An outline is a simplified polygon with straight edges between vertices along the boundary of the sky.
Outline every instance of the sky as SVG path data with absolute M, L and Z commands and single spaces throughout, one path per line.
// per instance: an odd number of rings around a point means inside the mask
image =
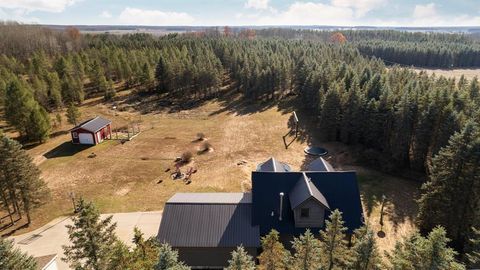
M 0 0 L 0 20 L 13 20 L 25 23 L 75 25 L 155 25 L 159 26 L 174 25 L 206 26 L 273 25 L 325 25 L 350 26 L 480 26 L 480 0 L 335 0 L 155 0 L 151 1 L 139 0 Z

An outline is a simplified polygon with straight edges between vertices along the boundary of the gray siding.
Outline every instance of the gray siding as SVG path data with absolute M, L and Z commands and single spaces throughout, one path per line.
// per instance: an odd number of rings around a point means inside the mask
M 296 208 L 294 210 L 295 227 L 303 228 L 306 227 L 323 227 L 325 215 L 325 207 L 313 198 L 310 198 Z M 309 208 L 309 218 L 301 218 L 301 208 Z
M 189 266 L 193 269 L 222 269 L 227 266 L 228 266 L 228 262 L 231 258 L 231 252 L 236 249 L 235 247 L 227 248 L 229 247 L 219 248 L 203 248 L 199 247 L 195 248 L 189 247 L 184 247 L 182 248 L 176 248 L 179 253 L 179 259 Z M 257 258 L 257 248 L 244 248 L 253 258 Z

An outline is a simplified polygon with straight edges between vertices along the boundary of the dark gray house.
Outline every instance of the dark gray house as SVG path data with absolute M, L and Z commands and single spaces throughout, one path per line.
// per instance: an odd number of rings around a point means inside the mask
M 243 245 L 252 256 L 256 257 L 260 246 L 260 238 L 272 229 L 278 230 L 282 241 L 288 248 L 293 237 L 304 233 L 308 227 L 315 233 L 322 229 L 331 211 L 337 209 L 341 210 L 349 235 L 363 224 L 363 217 L 359 191 L 355 172 L 345 172 L 335 171 L 331 165 L 321 158 L 312 162 L 309 171 L 295 172 L 287 165 L 272 158 L 257 166 L 257 171 L 252 172 L 252 191 L 248 193 L 177 193 L 166 203 L 158 235 L 159 242 L 166 242 L 179 251 L 180 260 L 197 269 L 221 269 L 226 266 L 231 253 L 238 245 Z

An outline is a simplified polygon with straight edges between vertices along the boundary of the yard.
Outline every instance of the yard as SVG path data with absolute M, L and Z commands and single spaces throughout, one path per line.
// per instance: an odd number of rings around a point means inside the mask
M 257 164 L 272 156 L 291 165 L 295 171 L 309 163 L 303 152 L 304 147 L 316 141 L 312 138 L 319 132 L 310 125 L 306 117 L 300 113 L 301 129 L 299 138 L 294 142 L 291 136 L 286 136 L 286 144 L 291 143 L 287 150 L 281 137 L 290 131 L 287 125 L 291 112 L 291 104 L 256 106 L 244 104 L 241 100 L 233 97 L 196 104 L 183 110 L 174 104 L 164 105 L 153 97 L 140 101 L 131 101 L 129 92 L 125 92 L 116 100 L 119 110 L 113 111 L 111 103 L 105 104 L 99 99 L 87 100 L 81 108 L 83 118 L 100 115 L 112 120 L 114 129 L 132 122 L 139 122 L 142 132 L 131 141 L 122 144 L 119 140 L 111 140 L 93 147 L 84 147 L 71 144 L 68 129 L 72 127 L 65 124 L 55 131 L 55 136 L 46 143 L 28 150 L 42 171 L 42 176 L 52 191 L 52 199 L 33 213 L 33 225 L 15 233 L 23 233 L 38 227 L 59 216 L 71 214 L 72 203 L 69 193 L 94 201 L 103 213 L 118 212 L 161 210 L 166 200 L 176 192 L 224 192 L 249 190 L 250 174 Z M 384 231 L 386 235 L 378 240 L 383 249 L 390 249 L 398 236 L 410 232 L 413 228 L 412 221 L 416 211 L 414 199 L 417 194 L 419 185 L 412 181 L 392 177 L 357 166 L 350 156 L 348 148 L 338 143 L 322 143 L 332 154 L 330 160 L 336 168 L 357 170 L 367 219 L 377 231 L 381 197 L 385 193 L 387 199 Z M 192 177 L 192 183 L 187 185 L 182 180 L 172 180 L 170 175 L 174 167 L 173 160 L 186 151 L 191 151 L 194 157 L 192 162 L 181 168 L 183 172 L 192 167 L 198 170 Z M 204 133 L 213 150 L 202 154 L 196 154 L 201 142 L 194 141 L 198 132 Z

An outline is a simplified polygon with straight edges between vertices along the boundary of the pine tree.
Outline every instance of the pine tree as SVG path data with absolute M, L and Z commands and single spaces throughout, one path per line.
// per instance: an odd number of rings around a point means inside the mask
M 267 235 L 261 238 L 262 252 L 258 258 L 259 262 L 258 269 L 261 270 L 285 270 L 289 268 L 290 254 L 279 241 L 279 234 L 277 230 L 273 230 Z
M 4 239 L 0 237 L 0 269 L 11 270 L 34 270 L 38 269 L 37 264 L 34 258 L 22 252 L 18 249 L 13 246 L 13 242 L 9 240 Z
M 305 233 L 297 238 L 295 237 L 292 243 L 295 252 L 293 256 L 291 265 L 292 269 L 297 270 L 317 270 L 321 265 L 321 261 L 320 257 L 321 247 L 320 249 L 321 244 L 319 240 L 318 241 L 308 228 Z
M 154 78 L 150 65 L 147 63 L 145 63 L 142 68 L 142 71 L 139 80 L 140 83 L 145 90 L 149 90 L 151 87 L 154 80 Z
M 49 137 L 51 129 L 50 120 L 49 116 L 45 109 L 40 106 L 37 103 L 32 109 L 30 113 L 29 121 L 27 125 L 26 133 L 28 138 L 32 141 L 37 141 L 42 143 Z
M 76 126 L 81 116 L 81 114 L 77 107 L 73 104 L 75 103 L 71 103 L 67 109 L 67 113 L 66 114 L 68 123 L 72 124 Z
M 112 247 L 117 241 L 114 231 L 116 227 L 116 223 L 111 223 L 112 215 L 102 220 L 100 219 L 100 215 L 93 203 L 84 201 L 82 197 L 76 205 L 77 214 L 72 219 L 74 225 L 67 225 L 68 232 L 71 246 L 63 246 L 65 258 L 62 259 L 68 263 L 71 268 L 76 269 L 81 269 L 104 270 L 108 269 L 112 256 Z
M 61 82 L 56 72 L 50 72 L 52 73 L 48 73 L 46 80 L 48 92 L 49 102 L 50 106 L 54 108 L 58 108 L 62 106 L 63 104 L 61 92 L 62 88 L 61 87 Z
M 382 264 L 381 257 L 378 250 L 374 234 L 374 232 L 365 225 L 355 231 L 355 242 L 352 248 L 353 258 L 349 268 L 359 270 L 378 270 L 382 269 Z
M 345 232 L 347 228 L 343 226 L 344 222 L 342 219 L 342 214 L 339 210 L 334 210 L 329 217 L 329 219 L 325 221 L 326 223 L 325 229 L 320 232 L 322 241 L 321 240 L 320 251 L 321 263 L 324 268 L 329 270 L 334 269 L 343 269 L 348 265 L 349 261 L 351 255 L 346 242 L 345 237 Z
M 477 153 L 480 148 L 480 132 L 478 124 L 469 121 L 465 126 L 461 132 L 455 134 L 450 140 L 448 146 L 442 149 L 432 162 L 432 167 L 428 182 L 422 186 L 423 193 L 419 201 L 419 209 L 418 220 L 419 226 L 422 232 L 427 232 L 438 225 L 444 226 L 453 244 L 459 251 L 463 250 L 464 245 L 468 240 L 468 233 L 470 230 L 471 222 L 479 222 L 475 217 L 478 213 L 478 199 L 480 196 L 480 176 L 478 173 L 480 166 L 480 155 Z M 474 227 L 480 224 L 473 224 Z
M 157 239 L 153 237 L 148 239 L 144 239 L 143 233 L 136 227 L 134 229 L 134 235 L 133 242 L 135 246 L 131 253 L 130 258 L 131 256 L 131 261 L 130 268 L 135 269 L 153 269 L 157 262 L 158 258 L 160 244 L 159 244 Z
M 471 236 L 468 243 L 467 243 L 465 259 L 469 268 L 478 268 L 480 265 L 480 230 L 475 228 L 471 228 L 472 232 L 471 231 Z
M 42 204 L 48 196 L 48 189 L 43 181 L 40 177 L 40 170 L 34 164 L 32 159 L 19 143 L 14 140 L 9 138 L 4 135 L 0 135 L 0 194 L 4 203 L 10 209 L 9 205 L 10 203 L 18 214 L 21 210 L 19 206 L 23 206 L 23 212 L 26 213 L 28 225 L 31 222 L 30 213 L 32 209 Z
M 18 79 L 13 79 L 7 87 L 6 98 L 5 117 L 9 124 L 16 127 L 19 132 L 24 135 L 26 134 L 27 124 L 29 120 L 31 109 L 33 106 L 34 102 L 33 98 L 31 94 Z
M 188 270 L 191 268 L 189 267 L 184 265 L 184 263 L 178 261 L 178 253 L 177 251 L 172 249 L 170 245 L 169 245 L 165 243 L 160 245 L 159 250 L 159 255 L 157 264 L 155 266 L 155 270 Z
M 226 270 L 255 270 L 255 264 L 253 260 L 252 256 L 249 255 L 242 246 L 241 246 L 234 250 L 231 255 L 232 257 L 228 262 L 229 264 Z
M 337 129 L 339 125 L 339 114 L 341 106 L 340 98 L 338 89 L 341 87 L 337 85 L 331 88 L 327 93 L 324 102 L 323 101 L 320 117 L 319 123 L 323 139 L 333 141 L 337 139 Z
M 389 269 L 420 270 L 464 270 L 465 266 L 457 262 L 455 258 L 457 253 L 451 248 L 448 247 L 449 240 L 444 229 L 440 227 L 436 227 L 429 233 L 427 238 L 422 237 L 419 233 L 415 233 L 396 243 L 395 248 L 392 252 L 386 253 L 386 257 L 390 265 Z

